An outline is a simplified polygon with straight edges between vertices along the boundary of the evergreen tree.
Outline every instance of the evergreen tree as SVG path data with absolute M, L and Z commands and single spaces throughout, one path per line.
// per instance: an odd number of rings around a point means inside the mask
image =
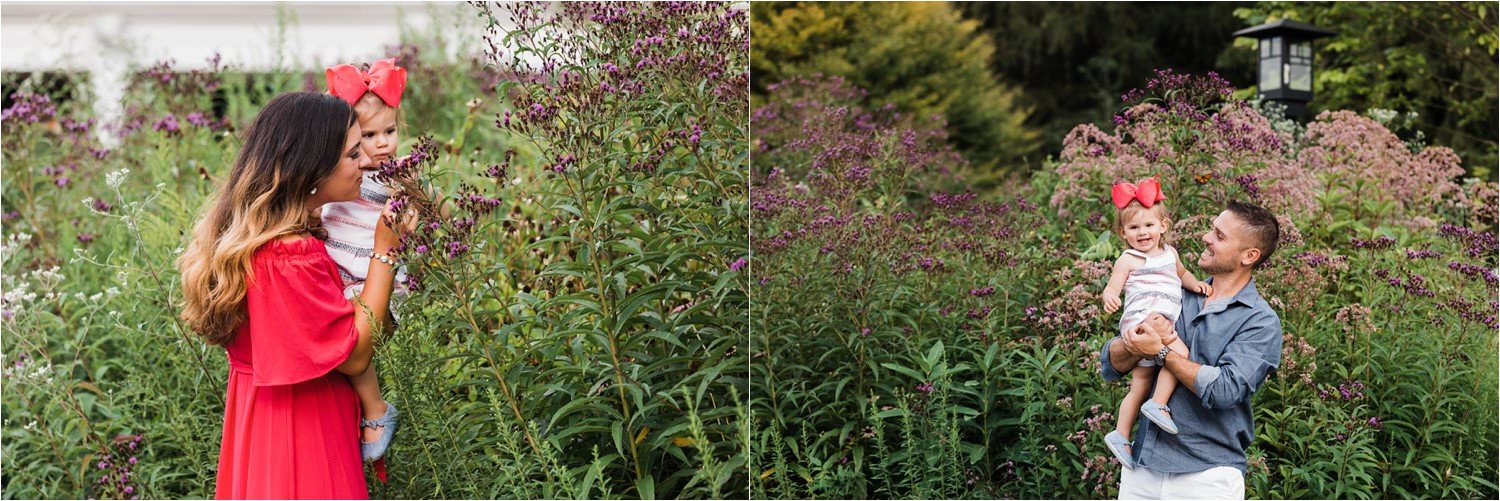
M 1254 84 L 1255 59 L 1251 53 L 1225 51 L 1233 42 L 1233 32 L 1245 26 L 1232 13 L 1245 3 L 987 2 L 961 2 L 964 14 L 981 21 L 996 44 L 994 67 L 1004 82 L 1022 90 L 1022 103 L 1034 112 L 1026 124 L 1041 131 L 1042 153 L 1056 154 L 1066 133 L 1079 123 L 1092 123 L 1106 128 L 1121 105 L 1120 95 L 1145 83 L 1156 69 L 1172 68 L 1186 74 L 1216 71 L 1236 85 L 1247 86 Z
M 789 77 L 818 74 L 842 76 L 854 85 L 867 90 L 871 108 L 893 103 L 899 110 L 925 118 L 935 114 L 945 118 L 952 143 L 979 170 L 1017 171 L 1037 148 L 1037 132 L 1022 125 L 1030 112 L 1017 103 L 1017 91 L 1001 83 L 990 67 L 996 49 L 977 21 L 965 20 L 957 9 L 947 3 L 881 3 L 757 2 L 750 7 L 754 47 L 752 54 L 752 91 L 762 97 L 767 86 Z

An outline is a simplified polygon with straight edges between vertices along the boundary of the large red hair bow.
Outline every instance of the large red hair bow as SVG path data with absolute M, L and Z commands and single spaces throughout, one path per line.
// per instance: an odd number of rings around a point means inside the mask
M 373 93 L 386 104 L 394 108 L 399 106 L 406 81 L 406 69 L 395 66 L 395 58 L 375 61 L 368 72 L 363 72 L 353 65 L 343 64 L 327 68 L 326 73 L 329 93 L 353 105 L 367 93 Z
M 1139 201 L 1145 208 L 1151 208 L 1155 203 L 1166 199 L 1162 191 L 1159 182 L 1156 178 L 1152 177 L 1140 181 L 1136 184 L 1126 182 L 1113 185 L 1111 194 L 1114 205 L 1120 209 L 1124 209 L 1132 200 Z

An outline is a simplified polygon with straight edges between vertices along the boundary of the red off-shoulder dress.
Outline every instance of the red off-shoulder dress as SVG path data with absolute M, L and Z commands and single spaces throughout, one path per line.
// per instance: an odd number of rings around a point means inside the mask
M 368 492 L 362 468 L 359 430 L 360 404 L 348 378 L 334 369 L 348 358 L 357 341 L 354 307 L 343 297 L 338 270 L 319 239 L 307 238 L 290 241 L 274 241 L 259 248 L 253 257 L 246 302 L 249 318 L 226 346 L 230 366 L 221 451 L 215 495 L 219 499 L 368 499 Z

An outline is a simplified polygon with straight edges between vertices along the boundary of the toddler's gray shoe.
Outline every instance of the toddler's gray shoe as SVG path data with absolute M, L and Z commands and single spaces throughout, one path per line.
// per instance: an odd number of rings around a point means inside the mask
M 1169 416 L 1170 409 L 1166 406 L 1151 400 L 1147 400 L 1140 408 L 1142 415 L 1164 431 L 1170 434 L 1177 435 L 1179 430 L 1175 423 Z

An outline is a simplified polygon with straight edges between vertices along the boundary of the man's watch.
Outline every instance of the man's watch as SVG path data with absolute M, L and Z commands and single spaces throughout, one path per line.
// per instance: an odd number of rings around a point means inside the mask
M 1173 352 L 1169 346 L 1163 346 L 1157 353 L 1154 358 L 1155 362 L 1158 367 L 1165 367 L 1165 363 L 1167 354 Z

